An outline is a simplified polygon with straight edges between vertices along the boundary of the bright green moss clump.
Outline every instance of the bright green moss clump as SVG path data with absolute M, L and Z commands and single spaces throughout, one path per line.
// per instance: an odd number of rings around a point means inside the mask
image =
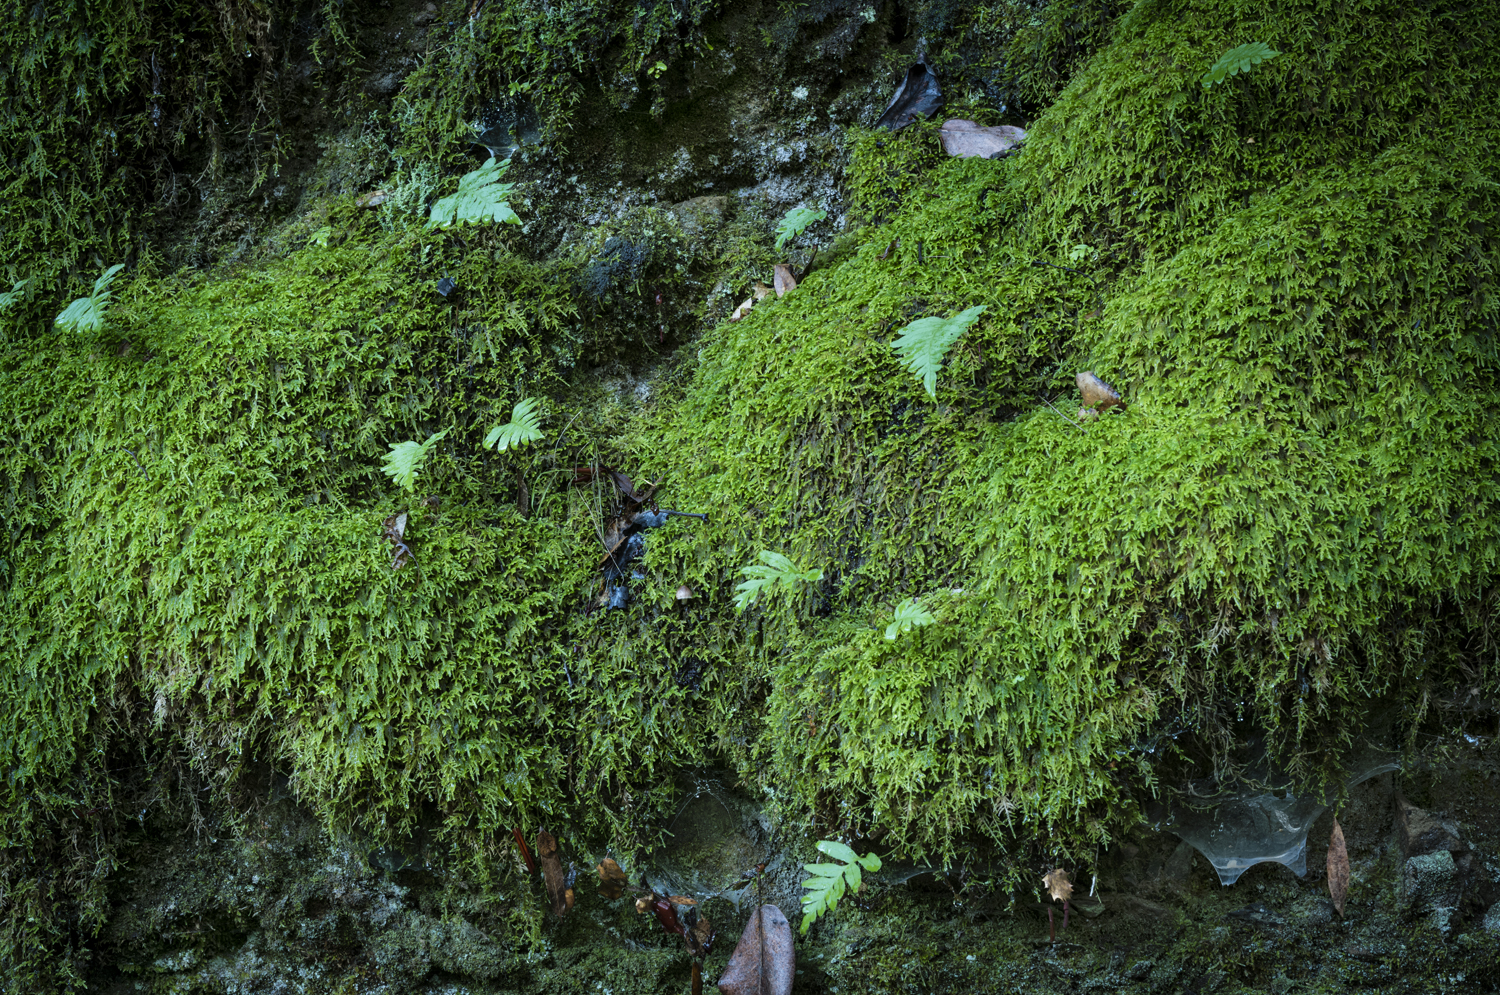
M 1171 712 L 1220 750 L 1236 717 L 1256 720 L 1283 763 L 1310 779 L 1324 775 L 1371 697 L 1394 692 L 1418 721 L 1435 687 L 1478 663 L 1465 646 L 1486 617 L 1500 543 L 1496 514 L 1497 236 L 1495 126 L 1487 115 L 1500 71 L 1470 22 L 1383 4 L 1267 13 L 1262 6 L 1142 3 L 1118 25 L 1114 40 L 1034 127 L 1025 152 L 1009 161 L 936 161 L 911 182 L 923 131 L 860 140 L 851 182 L 889 222 L 870 229 L 858 258 L 807 280 L 795 294 L 714 335 L 695 383 L 652 430 L 674 443 L 660 465 L 744 510 L 717 537 L 697 533 L 687 563 L 732 543 L 731 563 L 764 546 L 828 568 L 818 596 L 771 608 L 752 630 L 769 689 L 767 727 L 747 759 L 769 786 L 793 785 L 826 832 L 878 832 L 900 848 L 945 853 L 978 835 L 1005 840 L 1013 831 L 1065 849 L 1102 840 L 1133 817 L 1137 778 L 1154 776 L 1135 747 L 1158 717 Z M 984 302 L 990 310 L 959 344 L 932 404 L 898 364 L 888 342 L 906 321 Z M 1253 33 L 1287 55 L 1206 94 L 1198 79 L 1221 51 Z M 1089 368 L 1117 384 L 1129 404 L 1082 429 L 1069 420 L 1079 407 L 1073 374 Z M 895 603 L 919 594 L 943 622 L 892 642 L 881 636 Z

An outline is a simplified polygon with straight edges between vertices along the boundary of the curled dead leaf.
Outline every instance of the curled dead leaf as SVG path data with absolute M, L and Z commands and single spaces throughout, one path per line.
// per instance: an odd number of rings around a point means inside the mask
M 729 317 L 728 321 L 739 321 L 752 309 L 754 301 L 753 298 L 748 298 L 736 307 Z
M 1346 844 L 1338 820 L 1334 818 L 1327 856 L 1327 882 L 1332 902 L 1338 914 L 1342 917 L 1350 881 L 1350 865 Z
M 1085 371 L 1077 374 L 1076 382 L 1081 392 L 1084 405 L 1101 412 L 1122 403 L 1121 397 L 1115 389 L 1091 372 Z
M 789 264 L 779 263 L 774 265 L 774 289 L 778 298 L 796 288 L 797 282 L 792 273 Z
M 599 877 L 599 891 L 602 896 L 608 899 L 617 899 L 623 896 L 627 883 L 627 878 L 624 872 L 613 858 L 607 857 L 597 865 L 596 870 Z
M 942 107 L 943 100 L 937 78 L 923 60 L 911 66 L 875 127 L 896 131 L 909 124 L 919 117 L 929 117 Z
M 1044 885 L 1048 890 L 1049 894 L 1054 901 L 1066 901 L 1072 896 L 1073 886 L 1066 871 L 1060 868 L 1056 868 L 1044 875 Z

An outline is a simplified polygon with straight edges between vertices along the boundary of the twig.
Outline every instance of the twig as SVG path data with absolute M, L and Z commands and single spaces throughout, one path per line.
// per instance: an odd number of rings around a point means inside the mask
M 130 455 L 135 462 L 142 475 L 146 478 L 147 482 L 151 481 L 149 474 L 139 460 L 135 452 L 128 448 L 124 447 L 119 447 L 124 451 Z
M 1064 414 L 1058 409 L 1044 396 L 1042 399 L 1052 410 L 1065 420 L 1073 424 L 1080 429 L 1081 432 L 1087 432 L 1080 423 Z

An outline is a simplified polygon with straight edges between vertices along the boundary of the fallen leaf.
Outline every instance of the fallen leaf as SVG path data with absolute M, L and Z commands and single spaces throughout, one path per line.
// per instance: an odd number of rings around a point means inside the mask
M 717 986 L 724 995 L 791 995 L 795 970 L 792 930 L 784 914 L 775 905 L 762 905 L 753 913 L 721 976 Z
M 1066 871 L 1060 868 L 1056 868 L 1044 876 L 1044 885 L 1054 901 L 1067 901 L 1071 896 L 1073 888 Z
M 566 914 L 571 906 L 571 890 L 560 860 L 558 845 L 554 836 L 545 830 L 540 830 L 537 837 L 536 852 L 541 868 L 554 913 L 560 917 Z
M 387 192 L 383 190 L 376 190 L 357 196 L 355 202 L 358 207 L 372 208 L 384 203 L 388 196 Z
M 951 119 L 944 122 L 939 133 L 945 152 L 954 157 L 974 157 L 997 158 L 1017 148 L 1026 139 L 1026 133 L 1022 128 L 1011 126 L 999 126 L 983 127 L 970 120 Z
M 1336 911 L 1342 917 L 1350 880 L 1350 864 L 1343 833 L 1336 817 L 1333 824 L 1327 856 L 1327 878 L 1330 895 Z
M 943 100 L 936 76 L 922 60 L 911 66 L 875 127 L 896 131 L 920 117 L 929 117 L 942 107 Z
M 616 861 L 612 858 L 607 857 L 597 865 L 596 870 L 600 878 L 599 891 L 602 896 L 608 899 L 617 899 L 623 896 L 627 883 L 627 877 Z
M 797 282 L 792 273 L 789 264 L 774 264 L 774 289 L 778 298 L 796 288 Z
M 730 321 L 739 321 L 752 310 L 754 301 L 753 298 L 748 298 L 743 302 L 737 306 L 728 319 Z
M 1122 403 L 1120 395 L 1114 389 L 1091 372 L 1085 371 L 1077 374 L 1076 382 L 1082 394 L 1084 405 L 1101 412 Z

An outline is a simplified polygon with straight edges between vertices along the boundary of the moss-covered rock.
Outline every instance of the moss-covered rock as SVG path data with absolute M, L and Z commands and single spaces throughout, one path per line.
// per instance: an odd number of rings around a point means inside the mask
M 88 264 L 114 261 L 138 240 L 143 204 L 76 148 L 63 209 L 32 160 L 6 209 L 19 219 L 11 275 L 40 280 L 2 319 L 0 480 L 9 545 L 0 565 L 4 884 L 0 955 L 11 974 L 56 987 L 82 982 L 93 937 L 187 933 L 162 897 L 126 911 L 124 874 L 149 827 L 220 826 L 237 841 L 265 764 L 283 772 L 317 834 L 383 852 L 387 875 L 451 872 L 493 899 L 512 827 L 549 826 L 581 852 L 645 852 L 669 830 L 682 771 L 728 765 L 782 820 L 822 835 L 871 836 L 896 856 L 986 859 L 993 883 L 1018 885 L 1044 856 L 1086 862 L 1134 828 L 1150 795 L 1267 755 L 1305 783 L 1329 781 L 1376 699 L 1396 707 L 1409 746 L 1433 712 L 1497 694 L 1484 663 L 1496 565 L 1496 225 L 1493 24 L 1441 7 L 1145 0 L 1117 19 L 1109 5 L 1046 9 L 885 5 L 580 7 L 567 17 L 521 2 L 392 11 L 385 35 L 419 27 L 429 49 L 405 84 L 336 94 L 325 111 L 372 107 L 367 126 L 334 127 L 310 197 L 261 242 L 218 229 L 213 273 L 135 266 L 96 337 L 50 325 Z M 443 973 L 498 983 L 546 947 L 501 914 L 388 901 L 334 910 L 328 889 L 272 876 L 275 907 L 236 866 L 173 883 L 218 940 L 156 940 L 129 964 L 164 975 L 284 970 L 289 948 L 318 961 L 314 988 L 370 974 L 409 989 Z M 930 123 L 869 133 L 887 72 L 920 46 L 974 91 L 949 106 L 999 121 L 988 86 L 1050 99 L 1049 79 L 1070 79 L 1016 155 L 999 161 L 945 158 Z M 470 162 L 471 122 L 510 115 L 522 226 L 427 232 L 424 211 Z M 601 540 L 618 498 L 601 466 L 660 483 L 659 501 L 710 518 L 650 532 L 623 611 L 599 609 Z M 846 233 L 790 294 L 716 325 L 771 262 L 771 229 L 783 209 L 806 201 Z M 934 398 L 902 367 L 890 343 L 909 322 L 984 304 L 987 311 L 949 353 Z M 143 136 L 150 105 L 129 74 L 168 27 L 123 21 L 100 69 Z M 82 65 L 89 12 L 43 13 L 6 34 L 10 49 Z M 765 549 L 822 575 L 736 611 L 734 586 Z M 542 399 L 543 442 L 499 455 L 480 443 L 523 396 Z M 16 156 L 49 87 L 35 63 L 1 95 L 14 113 L 0 140 Z M 445 431 L 409 494 L 379 474 L 388 445 Z M 1220 53 L 1263 38 L 1283 54 L 1209 89 L 1199 79 Z M 1074 375 L 1086 369 L 1114 383 L 1126 402 L 1094 420 L 1075 421 Z M 543 987 L 589 986 L 613 955 L 565 945 Z M 63 130 L 36 130 L 36 148 L 55 151 L 111 119 L 73 109 L 99 97 L 84 85 Z M 679 981 L 686 961 L 668 945 L 640 954 L 639 990 Z M 214 40 L 202 107 L 246 89 Z M 946 954 L 923 937 L 880 962 L 890 980 Z M 886 640 L 892 609 L 913 597 L 936 621 Z M 1035 969 L 1072 980 L 1106 968 L 1052 950 Z M 393 565 L 382 523 L 404 510 L 410 563 Z M 293 33 L 310 53 L 342 30 L 331 14 Z M 1213 932 L 1215 958 L 1239 964 L 1236 934 Z M 87 203 L 107 236 L 80 228 Z

